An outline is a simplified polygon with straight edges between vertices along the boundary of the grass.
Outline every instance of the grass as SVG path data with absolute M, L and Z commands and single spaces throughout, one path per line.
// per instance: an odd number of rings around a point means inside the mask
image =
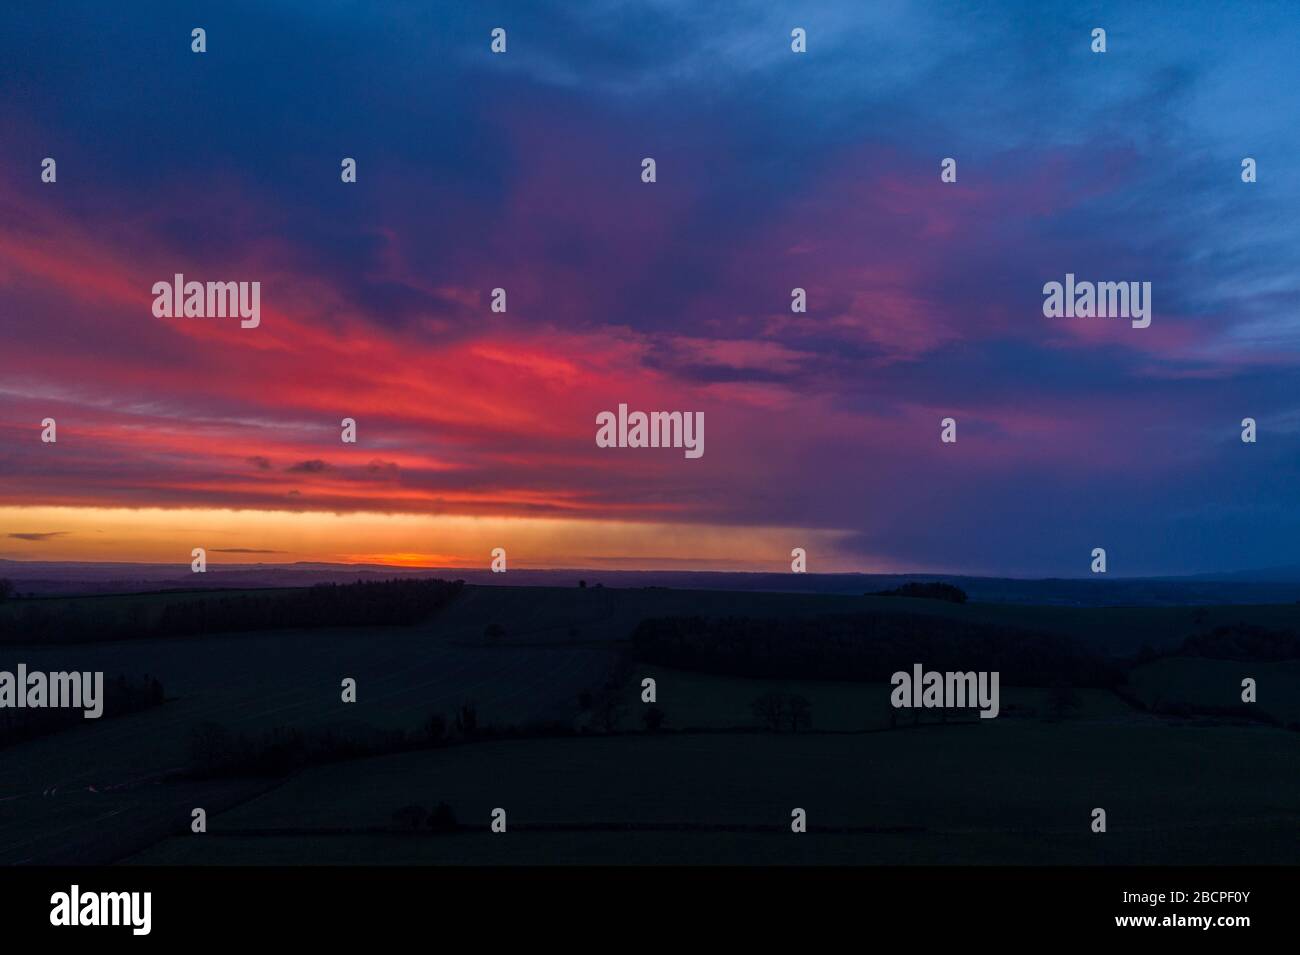
M 1231 707 L 1241 705 L 1242 679 L 1248 677 L 1255 678 L 1257 686 L 1257 701 L 1254 706 L 1285 723 L 1300 722 L 1300 661 L 1260 663 L 1216 660 L 1196 657 L 1173 657 L 1154 661 L 1130 671 L 1129 681 L 1146 705 L 1190 704 L 1205 707 Z
M 680 861 L 1039 862 L 1175 863 L 1294 861 L 1294 844 L 1278 838 L 1300 822 L 1300 773 L 1293 734 L 1265 728 L 1178 728 L 1162 724 L 995 722 L 859 735 L 649 735 L 503 742 L 392 756 L 307 771 L 275 790 L 211 819 L 209 840 L 173 839 L 133 861 L 228 861 L 272 862 L 302 851 L 301 860 L 347 862 L 618 862 L 659 851 Z M 366 834 L 274 835 L 275 830 L 345 830 L 387 825 L 393 809 L 411 803 L 429 805 L 449 801 L 461 822 L 481 827 L 482 835 L 451 836 Z M 528 832 L 528 827 L 602 823 L 724 827 L 724 832 Z M 808 846 L 785 847 L 791 810 L 798 805 L 809 813 Z M 490 814 L 497 805 L 506 808 L 511 829 L 504 837 L 486 833 Z M 1099 805 L 1108 811 L 1109 832 L 1099 835 L 1089 832 L 1090 811 Z M 825 827 L 866 827 L 917 831 L 822 834 Z M 767 832 L 738 831 L 747 826 L 770 826 Z
M 1300 604 L 1191 607 L 1060 607 L 970 603 L 963 605 L 921 599 L 814 594 L 647 589 L 467 586 L 459 599 L 438 616 L 438 630 L 464 641 L 483 642 L 483 632 L 490 623 L 500 623 L 507 633 L 500 644 L 599 642 L 627 640 L 637 623 L 646 617 L 679 615 L 780 617 L 840 613 L 918 614 L 967 620 L 1068 635 L 1101 652 L 1127 656 L 1148 645 L 1156 649 L 1173 649 L 1188 635 L 1231 624 L 1252 624 L 1274 629 L 1300 629 Z M 0 602 L 0 619 L 19 613 L 25 604 L 66 614 L 127 617 L 138 612 L 154 620 L 168 601 L 219 598 L 244 591 L 189 591 L 131 595 L 46 598 Z
M 654 675 L 668 727 L 728 731 L 702 734 L 626 735 L 486 743 L 317 767 L 240 806 L 266 782 L 180 783 L 167 775 L 186 766 L 190 730 L 209 719 L 237 731 L 359 723 L 406 730 L 473 700 L 483 724 L 576 717 L 579 692 L 601 686 L 638 621 L 649 615 L 796 615 L 873 610 L 946 615 L 1066 633 L 1122 653 L 1148 643 L 1176 645 L 1189 633 L 1237 622 L 1296 627 L 1300 606 L 1088 609 L 947 604 L 898 598 L 595 588 L 469 587 L 448 609 L 417 626 L 216 635 L 57 647 L 0 646 L 0 669 L 87 669 L 159 677 L 170 700 L 155 710 L 83 725 L 0 753 L 0 861 L 110 861 L 158 840 L 157 858 L 217 861 L 574 861 L 1185 861 L 1293 861 L 1299 796 L 1295 734 L 1260 726 L 1173 725 L 1127 708 L 1111 694 L 1084 690 L 1076 717 L 1058 724 L 1043 720 L 1043 689 L 1002 687 L 1003 716 L 996 720 L 868 733 L 888 725 L 887 685 L 747 680 L 636 666 L 625 694 L 626 728 L 640 727 L 639 679 Z M 1261 708 L 1295 717 L 1300 665 L 1164 659 L 1136 668 L 1132 680 L 1144 698 L 1238 701 L 1241 674 L 1258 678 Z M 397 841 L 388 835 L 222 836 L 222 829 L 384 826 L 400 805 L 449 800 L 462 822 L 483 823 L 496 805 L 508 806 L 513 832 Z M 856 735 L 754 733 L 749 703 L 768 688 L 798 693 L 812 701 L 814 730 L 848 730 Z M 528 824 L 639 823 L 774 826 L 773 832 L 529 832 Z M 70 613 L 196 597 L 165 594 L 62 599 Z M 781 842 L 793 805 L 808 808 L 812 830 L 803 841 Z M 920 827 L 914 833 L 817 834 L 825 825 Z M 182 835 L 193 805 L 209 807 L 211 838 Z M 1101 842 L 1086 831 L 1088 811 L 1098 804 L 1109 811 L 1111 830 Z M 341 704 L 339 683 L 346 676 L 358 680 L 358 703 Z M 493 622 L 505 631 L 495 642 L 483 635 Z

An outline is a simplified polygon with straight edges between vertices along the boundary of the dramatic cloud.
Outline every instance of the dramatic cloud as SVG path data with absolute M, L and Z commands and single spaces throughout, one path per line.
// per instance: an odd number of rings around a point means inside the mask
M 228 553 L 284 552 L 306 560 L 389 554 L 407 564 L 454 553 L 437 541 L 395 538 L 380 544 L 286 520 L 283 538 L 258 537 L 266 513 L 293 513 L 326 529 L 353 515 L 482 520 L 507 537 L 512 521 L 553 521 L 569 531 L 537 538 L 536 564 L 583 555 L 583 534 L 637 558 L 763 567 L 817 535 L 822 569 L 916 567 L 998 573 L 1079 574 L 1092 546 L 1107 546 L 1117 573 L 1213 570 L 1299 561 L 1300 333 L 1300 178 L 1291 176 L 1300 20 L 1290 16 L 1246 17 L 1207 3 L 1192 16 L 1109 9 L 1110 52 L 1089 53 L 1090 16 L 1064 9 L 1028 19 L 1015 7 L 838 3 L 801 6 L 810 52 L 789 53 L 787 16 L 757 1 L 726 15 L 689 3 L 515 5 L 490 15 L 471 5 L 398 4 L 384 17 L 359 18 L 331 5 L 234 2 L 213 13 L 213 53 L 197 58 L 161 1 L 112 10 L 84 1 L 56 25 L 21 8 L 4 12 L 0 55 L 15 83 L 0 91 L 0 508 L 63 508 L 78 546 L 99 548 L 102 515 L 191 510 L 226 514 Z M 1044 318 L 1041 287 L 1065 276 L 1153 283 L 1153 324 Z M 705 412 L 705 456 L 594 446 L 596 414 L 629 407 Z M 151 287 L 179 273 L 197 280 L 261 282 L 261 322 L 153 317 Z M 154 529 L 114 523 L 120 542 L 188 554 L 188 534 L 162 518 Z M 484 37 L 508 12 L 512 52 L 492 59 Z M 467 524 L 454 552 L 479 562 L 483 545 Z M 58 183 L 39 182 L 39 156 L 58 159 Z M 939 420 L 957 418 L 959 442 L 939 444 Z M 339 182 L 341 157 L 358 159 L 357 183 Z M 1242 418 L 1258 420 L 1259 444 L 1239 441 Z M 1239 181 L 1245 155 L 1259 160 L 1259 182 Z M 939 181 L 942 158 L 958 159 L 957 183 Z M 658 182 L 639 181 L 644 156 L 658 160 Z M 39 440 L 44 418 L 58 420 L 58 443 Z M 341 442 L 342 419 L 357 421 L 357 443 Z M 508 291 L 505 313 L 489 308 L 494 287 Z M 791 311 L 793 288 L 806 290 L 807 312 Z M 713 552 L 711 538 L 743 551 Z

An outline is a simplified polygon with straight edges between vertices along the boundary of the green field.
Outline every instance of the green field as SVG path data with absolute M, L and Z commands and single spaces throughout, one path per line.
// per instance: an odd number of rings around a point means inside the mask
M 493 743 L 365 760 L 343 767 L 320 767 L 212 819 L 209 835 L 176 837 L 134 858 L 135 863 L 272 861 L 300 853 L 304 861 L 379 863 L 394 860 L 457 862 L 620 862 L 653 852 L 654 844 L 679 861 L 711 862 L 768 861 L 1165 863 L 1203 861 L 1293 862 L 1295 842 L 1278 838 L 1300 825 L 1300 772 L 1293 733 L 1226 727 L 1194 731 L 1153 724 L 992 722 L 855 735 L 681 734 Z M 448 801 L 461 822 L 482 827 L 482 835 L 358 833 L 354 830 L 387 825 L 394 808 Z M 787 831 L 792 807 L 806 808 L 811 828 L 806 838 Z M 490 812 L 504 806 L 512 830 L 498 836 L 487 832 Z M 1098 805 L 1108 810 L 1109 832 L 1095 835 L 1088 828 L 1090 810 Z M 667 834 L 616 830 L 630 824 L 706 828 Z M 865 831 L 817 834 L 841 826 Z M 573 825 L 577 832 L 547 831 Z
M 1080 707 L 1062 721 L 1050 719 L 1044 688 L 1002 686 L 1000 718 L 937 726 L 935 713 L 891 720 L 887 684 L 750 679 L 693 673 L 622 660 L 638 622 L 650 616 L 805 616 L 826 613 L 918 613 L 1065 634 L 1122 656 L 1144 645 L 1172 646 L 1215 625 L 1300 626 L 1300 606 L 1082 609 L 949 604 L 892 598 L 642 589 L 472 587 L 421 625 L 206 635 L 77 645 L 0 647 L 0 668 L 100 670 L 161 679 L 169 701 L 158 708 L 86 724 L 0 750 L 0 863 L 147 861 L 524 861 L 1196 862 L 1293 861 L 1300 800 L 1296 734 L 1265 725 L 1227 725 L 1230 720 L 1165 718 L 1134 708 L 1109 691 L 1079 689 Z M 543 720 L 594 730 L 593 713 L 578 702 L 618 674 L 621 711 L 615 734 L 473 743 L 312 767 L 285 779 L 184 780 L 193 729 L 212 720 L 236 732 L 357 726 L 412 730 L 471 701 L 482 724 L 508 726 Z M 1285 720 L 1298 717 L 1300 663 L 1248 664 L 1175 657 L 1142 664 L 1129 677 L 1139 699 L 1221 706 L 1238 702 L 1241 675 L 1257 677 L 1262 709 Z M 363 830 L 388 826 L 395 808 L 449 802 L 462 823 L 485 824 L 492 806 L 509 807 L 512 833 L 404 836 Z M 812 703 L 812 733 L 761 732 L 751 702 L 769 689 L 802 695 Z M 59 599 L 69 614 L 154 612 L 187 593 Z M 654 676 L 668 734 L 641 733 L 640 679 Z M 791 843 L 785 828 L 793 805 L 808 808 L 812 831 Z M 186 835 L 190 808 L 207 807 L 212 831 L 205 837 Z M 1110 832 L 1100 837 L 1087 832 L 1088 811 L 1099 804 L 1110 812 Z M 340 680 L 357 679 L 358 702 L 341 703 Z M 615 830 L 639 822 L 667 827 L 657 832 Z
M 105 821 L 149 803 L 140 816 L 154 832 L 161 816 L 168 826 L 182 825 L 190 810 L 180 799 L 167 814 L 164 778 L 187 767 L 192 729 L 205 722 L 217 722 L 237 732 L 255 733 L 277 727 L 346 729 L 360 725 L 413 731 L 435 712 L 449 717 L 462 703 L 473 702 L 483 724 L 512 724 L 537 719 L 566 718 L 575 710 L 578 692 L 604 680 L 612 664 L 612 651 L 602 646 L 538 646 L 503 648 L 481 646 L 482 622 L 447 626 L 436 620 L 418 627 L 300 631 L 203 636 L 51 647 L 0 647 L 0 669 L 12 670 L 20 661 L 33 670 L 102 670 L 107 674 L 152 674 L 163 682 L 169 701 L 159 708 L 119 718 L 87 721 L 73 729 L 0 750 L 0 862 L 75 856 L 80 845 L 98 845 Z M 344 677 L 357 679 L 357 703 L 342 704 L 339 685 Z
M 1241 705 L 1242 678 L 1250 677 L 1256 680 L 1258 698 L 1254 706 L 1285 724 L 1300 722 L 1300 661 L 1267 662 L 1239 662 L 1190 657 L 1172 657 L 1154 661 L 1136 668 L 1129 673 L 1129 681 L 1144 702 L 1150 705 L 1190 704 L 1203 707 L 1220 707 Z
M 626 640 L 642 618 L 679 615 L 776 617 L 858 613 L 919 614 L 1053 633 L 1075 638 L 1096 651 L 1118 655 L 1133 654 L 1144 646 L 1165 650 L 1192 634 L 1227 625 L 1245 624 L 1274 629 L 1300 629 L 1300 604 L 1175 607 L 1071 607 L 970 603 L 962 605 L 922 599 L 787 593 L 711 591 L 700 590 L 467 586 L 462 596 L 438 618 L 437 630 L 462 640 L 481 640 L 484 628 L 495 621 L 506 629 L 505 643 Z M 14 619 L 28 606 L 50 609 L 73 620 L 84 614 L 117 619 L 137 614 L 155 620 L 167 602 L 215 599 L 246 591 L 186 591 L 131 595 L 44 598 L 0 603 L 0 620 Z

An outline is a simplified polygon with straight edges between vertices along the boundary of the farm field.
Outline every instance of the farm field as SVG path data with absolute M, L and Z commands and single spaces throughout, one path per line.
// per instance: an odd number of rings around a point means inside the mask
M 1241 662 L 1191 657 L 1171 657 L 1154 661 L 1134 668 L 1129 674 L 1129 682 L 1147 705 L 1189 704 L 1206 707 L 1223 706 L 1225 700 L 1235 704 L 1240 702 L 1242 678 L 1248 677 L 1256 679 L 1259 696 L 1256 705 L 1263 712 L 1273 716 L 1285 724 L 1300 723 L 1300 661 L 1262 662 Z
M 153 797 L 175 785 L 164 778 L 186 768 L 193 729 L 205 723 L 217 723 L 235 732 L 256 733 L 276 728 L 369 728 L 415 730 L 434 713 L 449 716 L 463 703 L 472 702 L 483 724 L 508 724 L 569 716 L 581 690 L 604 679 L 613 659 L 609 650 L 595 645 L 504 648 L 476 646 L 458 629 L 419 626 L 219 635 L 34 648 L 0 646 L 0 669 L 13 670 L 20 661 L 31 670 L 103 670 L 107 676 L 150 674 L 163 682 L 168 699 L 162 706 L 123 717 L 85 721 L 68 730 L 0 749 L 0 862 L 19 862 L 60 835 L 94 832 L 105 814 L 148 803 L 146 817 L 163 811 Z M 357 679 L 357 703 L 342 705 L 340 685 L 344 676 Z M 189 816 L 189 806 L 178 807 L 168 825 L 182 825 Z
M 1276 629 L 1300 629 L 1300 604 L 1163 607 L 1076 607 L 969 603 L 961 605 L 926 599 L 765 592 L 681 590 L 653 587 L 635 589 L 483 586 L 467 585 L 461 595 L 424 630 L 460 641 L 480 641 L 487 625 L 498 622 L 506 631 L 502 644 L 624 641 L 643 618 L 662 616 L 705 616 L 798 617 L 849 613 L 916 614 L 1039 631 L 1077 638 L 1095 650 L 1113 655 L 1134 654 L 1144 646 L 1164 651 L 1190 634 L 1237 623 Z M 268 593 L 259 591 L 192 591 L 129 595 L 45 598 L 0 602 L 0 623 L 16 621 L 28 605 L 48 609 L 72 621 L 82 616 L 119 618 L 138 613 L 145 620 L 156 620 L 168 601 L 211 600 L 242 593 Z
M 664 861 L 1212 861 L 1294 856 L 1294 841 L 1283 838 L 1300 804 L 1295 733 L 1215 719 L 1167 719 L 1135 708 L 1109 690 L 1080 688 L 1066 720 L 1051 719 L 1047 688 L 1002 685 L 1000 719 L 939 725 L 937 713 L 891 711 L 886 683 L 759 679 L 693 672 L 629 659 L 631 634 L 643 619 L 658 616 L 808 617 L 826 613 L 912 614 L 1068 635 L 1120 658 L 1144 645 L 1177 646 L 1188 635 L 1230 623 L 1300 629 L 1300 606 L 1082 609 L 963 604 L 895 598 L 639 589 L 469 586 L 434 616 L 413 625 L 219 633 L 44 646 L 0 645 L 0 670 L 96 670 L 161 680 L 167 702 L 130 715 L 92 721 L 0 749 L 0 863 L 108 862 L 129 858 L 187 861 L 490 861 L 507 852 L 522 862 L 631 861 L 661 852 Z M 466 702 L 474 705 L 480 727 L 517 727 L 545 721 L 580 735 L 470 742 L 312 766 L 284 776 L 194 778 L 189 772 L 195 729 L 213 722 L 236 734 L 326 729 L 348 735 L 383 730 L 417 731 L 434 714 L 449 722 Z M 1300 662 L 1253 664 L 1168 656 L 1128 670 L 1137 698 L 1215 707 L 1238 700 L 1241 672 L 1258 677 L 1262 710 L 1293 720 L 1300 695 Z M 463 825 L 483 823 L 494 806 L 509 807 L 512 837 L 504 843 L 488 834 L 405 837 L 379 831 L 402 805 L 431 806 L 445 799 Z M 195 599 L 190 592 L 50 600 L 72 619 L 97 613 L 159 614 L 168 601 Z M 811 733 L 772 734 L 755 715 L 751 703 L 766 691 L 801 695 L 811 703 Z M 644 734 L 639 680 L 654 677 L 667 733 Z M 776 846 L 794 805 L 810 811 L 809 847 Z M 1104 860 L 1087 830 L 1087 813 L 1098 804 L 1111 813 Z M 612 734 L 601 732 L 592 704 L 609 685 L 619 707 Z M 187 831 L 191 808 L 207 808 L 211 830 L 201 852 Z M 1083 836 L 1061 818 L 1062 804 L 1081 807 Z M 357 681 L 357 702 L 342 704 L 339 684 L 347 676 Z M 616 830 L 637 823 L 665 827 L 655 832 Z
M 274 861 L 299 853 L 308 861 L 368 863 L 391 861 L 464 862 L 538 862 L 620 862 L 661 851 L 674 860 L 699 862 L 798 861 L 907 863 L 928 861 L 1166 863 L 1197 860 L 1291 862 L 1295 847 L 1278 838 L 1300 824 L 1300 772 L 1293 734 L 1269 728 L 1019 723 L 933 727 L 857 735 L 669 734 L 501 742 L 398 755 L 309 770 L 282 786 L 213 818 L 207 837 L 179 836 L 133 858 L 136 863 Z M 391 811 L 405 804 L 447 801 L 461 823 L 482 828 L 482 836 L 357 832 L 390 824 Z M 790 810 L 797 806 L 808 810 L 809 846 L 788 832 Z M 1089 813 L 1095 805 L 1107 808 L 1110 830 L 1102 837 L 1088 832 Z M 494 835 L 487 831 L 491 810 L 506 807 L 511 832 Z M 619 830 L 640 825 L 701 830 L 660 833 Z

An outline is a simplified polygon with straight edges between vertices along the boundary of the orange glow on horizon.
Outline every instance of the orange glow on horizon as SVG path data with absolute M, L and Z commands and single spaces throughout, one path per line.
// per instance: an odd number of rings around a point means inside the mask
M 339 555 L 338 562 L 346 564 L 382 565 L 395 567 L 436 569 L 455 565 L 455 556 L 440 554 L 406 553 L 382 553 L 380 554 L 349 554 Z
M 205 547 L 209 564 L 367 563 L 397 567 L 488 568 L 493 547 L 505 547 L 511 568 L 584 568 L 788 571 L 792 546 L 806 548 L 811 572 L 890 571 L 895 567 L 844 553 L 840 545 L 846 531 L 676 524 L 609 520 L 402 514 L 309 512 L 188 508 L 0 507 L 0 558 L 29 561 L 172 563 L 188 566 L 192 547 Z

